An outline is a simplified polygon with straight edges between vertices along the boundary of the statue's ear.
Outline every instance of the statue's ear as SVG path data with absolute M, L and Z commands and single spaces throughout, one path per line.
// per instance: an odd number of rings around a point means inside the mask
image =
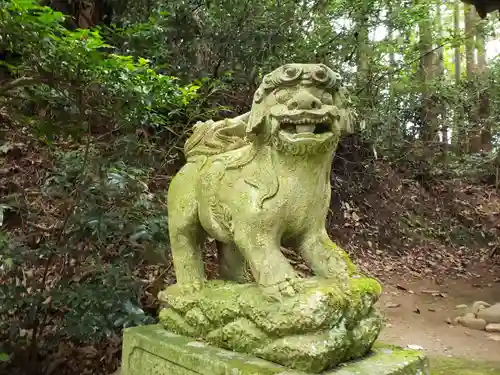
M 264 117 L 262 113 L 254 106 L 251 112 L 247 123 L 246 130 L 247 136 L 260 134 L 262 131 L 261 126 L 264 121 Z

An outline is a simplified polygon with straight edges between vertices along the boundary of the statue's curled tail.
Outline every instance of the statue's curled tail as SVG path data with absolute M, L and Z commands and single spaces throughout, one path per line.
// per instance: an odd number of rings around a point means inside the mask
M 184 148 L 184 153 L 188 162 L 193 162 L 199 159 L 200 157 L 204 159 L 210 156 L 218 155 L 226 152 L 240 148 L 248 144 L 246 137 L 246 129 L 249 113 L 246 113 L 242 115 L 231 119 L 226 119 L 215 122 L 211 120 L 204 122 L 199 122 L 195 124 L 193 133 L 186 142 Z

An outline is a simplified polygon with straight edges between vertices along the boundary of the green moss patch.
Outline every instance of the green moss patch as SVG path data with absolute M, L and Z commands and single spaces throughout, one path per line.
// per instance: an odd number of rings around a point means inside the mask
M 381 286 L 375 279 L 363 277 L 351 277 L 349 288 L 329 279 L 313 278 L 301 280 L 300 293 L 296 296 L 280 301 L 268 300 L 256 283 L 244 284 L 218 280 L 208 281 L 201 290 L 188 294 L 177 284 L 170 286 L 159 294 L 159 299 L 167 306 L 160 311 L 160 321 L 167 330 L 197 339 L 201 339 L 214 346 L 250 355 L 279 364 L 288 368 L 313 373 L 320 373 L 341 363 L 363 357 L 371 348 L 381 329 L 382 318 L 374 306 L 382 291 Z
M 430 358 L 431 375 L 500 375 L 500 362 L 489 362 L 475 361 L 467 359 L 434 357 Z M 500 350 L 499 352 L 499 361 L 500 359 Z

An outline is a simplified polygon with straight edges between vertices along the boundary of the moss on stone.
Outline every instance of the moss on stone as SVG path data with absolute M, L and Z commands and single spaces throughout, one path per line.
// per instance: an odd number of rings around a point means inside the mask
M 377 299 L 381 295 L 382 291 L 382 286 L 376 279 L 372 278 L 363 277 L 355 277 L 351 278 L 351 292 L 363 293 L 363 294 L 367 293 L 377 297 Z
M 163 325 L 167 328 L 171 327 L 175 327 L 175 332 L 181 334 L 189 336 L 194 336 L 197 334 L 197 330 L 192 327 L 186 323 L 186 319 L 173 310 L 164 308 L 160 310 L 159 318 Z
M 431 375 L 500 375 L 500 362 L 493 362 L 474 361 L 469 359 L 434 357 L 430 358 Z M 500 359 L 500 350 L 499 352 L 499 361 Z
M 336 244 L 332 242 L 332 247 L 341 254 L 346 263 L 348 273 L 350 276 L 356 274 L 358 271 L 357 266 L 353 263 L 348 254 L 345 250 Z
M 192 375 L 196 374 L 217 375 L 235 374 L 240 375 L 308 375 L 312 373 L 295 370 L 245 354 L 229 351 L 164 330 L 160 325 L 129 328 L 124 331 L 122 371 L 122 375 L 165 374 Z M 423 352 L 385 345 L 377 343 L 372 351 L 366 357 L 353 361 L 347 362 L 323 372 L 322 375 L 429 375 L 428 361 Z M 454 375 L 480 375 L 475 373 L 467 374 L 453 371 L 445 374 Z M 310 359 L 303 357 L 298 359 L 304 366 Z M 309 367 L 321 367 L 313 362 Z M 494 375 L 494 371 L 482 375 Z
M 170 286 L 158 296 L 167 306 L 160 312 L 160 320 L 165 328 L 173 332 L 204 340 L 219 347 L 249 354 L 299 370 L 317 373 L 348 360 L 361 357 L 370 350 L 381 329 L 382 319 L 374 306 L 381 293 L 381 286 L 376 280 L 363 277 L 353 276 L 346 284 L 340 284 L 335 280 L 314 277 L 302 280 L 298 287 L 300 291 L 298 295 L 279 301 L 270 301 L 256 284 L 240 284 L 228 281 L 210 281 L 205 283 L 204 288 L 186 295 L 177 285 Z
M 267 342 L 268 338 L 266 334 L 259 329 L 254 323 L 244 318 L 240 318 L 210 333 L 206 338 L 208 342 L 220 347 L 233 349 L 240 352 L 252 352 L 257 346 Z

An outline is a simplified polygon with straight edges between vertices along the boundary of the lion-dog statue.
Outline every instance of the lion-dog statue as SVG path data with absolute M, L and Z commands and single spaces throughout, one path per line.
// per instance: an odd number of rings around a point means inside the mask
M 246 283 L 248 265 L 255 280 L 267 296 L 287 297 L 296 295 L 298 275 L 281 250 L 281 246 L 296 249 L 317 277 L 332 278 L 344 283 L 356 270 L 346 253 L 329 239 L 325 225 L 331 194 L 330 176 L 332 159 L 341 134 L 352 130 L 352 113 L 348 107 L 349 101 L 339 75 L 323 64 L 287 64 L 266 75 L 254 96 L 251 111 L 241 116 L 216 122 L 209 121 L 196 124 L 193 133 L 187 141 L 184 150 L 187 162 L 171 182 L 168 193 L 169 229 L 171 247 L 178 286 L 191 291 L 201 290 L 205 280 L 201 247 L 207 235 L 216 240 L 220 254 L 220 271 L 223 278 Z

